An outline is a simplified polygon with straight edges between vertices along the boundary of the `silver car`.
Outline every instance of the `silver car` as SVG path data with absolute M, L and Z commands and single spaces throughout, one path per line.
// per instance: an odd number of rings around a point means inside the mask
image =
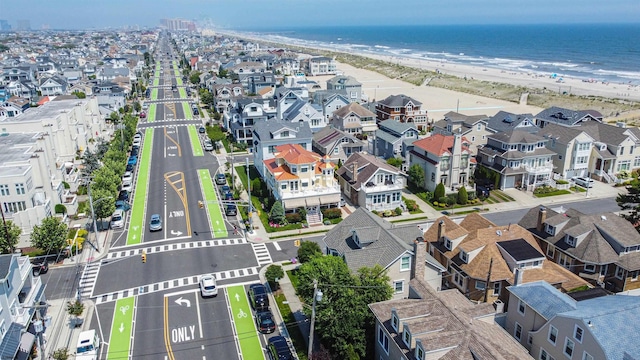
M 149 230 L 152 231 L 158 231 L 162 230 L 162 222 L 161 218 L 159 214 L 152 214 L 151 217 L 149 225 Z
M 200 278 L 199 284 L 200 290 L 202 297 L 209 297 L 218 295 L 218 290 L 216 282 L 216 279 L 214 275 L 205 275 Z

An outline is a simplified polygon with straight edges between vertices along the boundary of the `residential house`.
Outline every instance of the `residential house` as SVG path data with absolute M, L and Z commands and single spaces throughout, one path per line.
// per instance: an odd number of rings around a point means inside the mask
M 504 111 L 501 110 L 493 116 L 486 119 L 486 129 L 493 133 L 507 132 L 515 130 L 523 130 L 531 132 L 536 132 L 538 129 L 535 124 L 534 116 L 531 114 L 516 114 Z
M 321 240 L 321 246 L 325 254 L 342 258 L 353 273 L 357 273 L 360 268 L 379 265 L 387 272 L 395 299 L 401 299 L 409 296 L 409 283 L 416 272 L 420 272 L 423 278 L 431 280 L 429 286 L 440 286 L 441 274 L 445 269 L 430 256 L 426 252 L 421 236 L 421 230 L 414 225 L 395 225 L 361 207 L 357 209 L 327 233 Z
M 499 184 L 499 189 L 524 188 L 531 191 L 538 186 L 552 183 L 553 167 L 553 157 L 557 154 L 546 147 L 547 138 L 521 130 L 513 130 L 511 131 L 488 135 L 487 144 L 479 148 L 476 159 L 479 165 L 499 175 L 500 179 Z
M 362 84 L 353 77 L 345 75 L 338 75 L 328 80 L 327 81 L 327 90 L 343 91 L 351 102 L 359 102 L 362 97 Z
M 353 154 L 366 150 L 367 144 L 356 138 L 354 136 L 332 126 L 328 126 L 312 134 L 313 138 L 312 145 L 313 151 L 323 156 L 329 156 L 332 162 L 338 163 L 339 160 L 342 164 Z
M 416 277 L 409 284 L 409 298 L 391 300 L 368 305 L 375 318 L 375 359 L 385 360 L 408 359 L 422 360 L 437 359 L 447 360 L 460 359 L 532 359 L 525 349 L 520 345 L 503 329 L 495 321 L 495 309 L 489 304 L 478 304 L 470 301 L 456 290 L 435 291 L 421 279 Z
M 277 118 L 282 119 L 291 106 L 302 101 L 303 102 L 308 102 L 309 97 L 309 93 L 306 88 L 298 87 L 287 87 L 281 86 L 276 88 L 275 98 L 277 111 Z
M 234 83 L 232 84 L 224 84 L 214 85 L 212 90 L 212 94 L 214 99 L 214 107 L 220 114 L 224 114 L 234 108 L 237 100 L 242 97 L 244 93 L 244 89 L 241 84 Z
M 229 129 L 233 136 L 236 142 L 240 142 L 247 143 L 248 147 L 252 145 L 253 135 L 253 129 L 256 124 L 263 123 L 270 119 L 274 119 L 276 116 L 275 102 L 271 99 L 251 98 L 241 98 L 236 101 L 236 106 L 232 109 L 223 114 L 223 120 L 225 128 Z
M 124 77 L 130 77 L 130 71 L 128 67 L 124 66 L 115 67 L 106 65 L 101 70 L 97 76 L 97 79 L 104 82 L 107 81 L 111 81 L 117 77 L 123 76 Z
M 31 322 L 36 318 L 35 313 L 40 310 L 35 307 L 46 300 L 44 293 L 45 286 L 39 276 L 33 276 L 32 267 L 29 257 L 16 254 L 2 254 L 0 258 L 0 309 L 5 310 L 0 312 L 0 358 L 5 359 L 29 358 L 35 339 L 35 333 Z
M 466 138 L 458 134 L 447 136 L 441 134 L 437 134 L 413 142 L 413 146 L 408 155 L 409 159 L 409 166 L 418 165 L 423 169 L 424 175 L 424 184 L 420 185 L 427 190 L 433 192 L 439 183 L 443 183 L 446 188 L 456 192 L 458 187 L 468 186 L 470 176 L 472 176 L 475 168 L 475 159 L 469 148 L 469 143 Z
M 605 360 L 624 359 L 632 360 L 640 358 L 640 343 L 636 338 L 640 328 L 640 296 L 611 295 L 577 300 L 566 294 L 562 293 L 544 281 L 537 281 L 508 288 L 511 305 L 508 309 L 505 329 L 517 340 L 537 359 L 577 359 L 588 360 L 601 359 Z
M 548 258 L 594 284 L 600 285 L 613 292 L 620 292 L 640 289 L 640 281 L 638 277 L 640 270 L 640 235 L 629 221 L 613 213 L 605 213 L 586 215 L 574 209 L 569 209 L 565 212 L 561 212 L 545 207 L 536 207 L 529 210 L 520 221 L 519 225 L 530 231 L 539 241 L 541 249 Z
M 341 108 L 350 104 L 350 102 L 346 95 L 340 93 L 330 92 L 322 90 L 318 90 L 313 93 L 312 97 L 315 104 L 321 105 L 324 118 L 329 122 L 331 117 L 335 111 Z
M 23 81 L 10 81 L 5 87 L 7 92 L 12 95 L 16 97 L 20 97 L 21 98 L 26 99 L 30 102 L 34 102 L 37 97 L 37 89 L 35 84 L 31 82 Z
M 229 70 L 239 75 L 244 74 L 253 74 L 262 73 L 266 72 L 266 66 L 261 62 L 246 61 L 248 62 L 242 62 L 235 65 Z
M 259 174 L 264 178 L 265 174 L 264 161 L 273 159 L 277 146 L 288 144 L 298 144 L 307 151 L 311 151 L 312 147 L 312 132 L 307 123 L 294 124 L 281 121 L 271 120 L 265 122 L 259 126 L 253 128 L 253 142 L 254 163 Z
M 333 112 L 331 122 L 332 126 L 354 135 L 359 135 L 366 139 L 369 136 L 375 135 L 375 132 L 379 129 L 376 120 L 376 115 L 358 103 L 352 103 L 341 107 Z
M 421 131 L 427 129 L 427 110 L 421 109 L 422 103 L 408 96 L 402 94 L 400 95 L 391 95 L 384 99 L 377 102 L 376 105 L 376 113 L 378 121 L 381 122 L 389 119 L 404 123 L 414 123 L 417 129 Z
M 337 207 L 340 200 L 340 189 L 334 177 L 334 165 L 326 155 L 323 159 L 320 155 L 304 149 L 301 145 L 295 144 L 277 145 L 273 159 L 264 160 L 266 175 L 264 179 L 268 188 L 277 201 L 282 201 L 285 211 L 295 211 L 299 208 L 305 207 L 307 211 L 307 220 L 309 224 L 322 223 L 322 216 L 320 208 Z
M 370 211 L 374 210 L 382 212 L 387 211 L 392 211 L 398 208 L 404 208 L 401 194 L 405 185 L 404 178 L 398 169 L 390 165 L 378 158 L 364 152 L 352 154 L 337 172 L 339 184 L 346 197 L 355 205 L 366 207 Z
M 474 153 L 477 153 L 477 148 L 482 145 L 486 144 L 486 136 L 493 133 L 487 127 L 487 121 L 488 117 L 485 115 L 473 115 L 473 116 L 461 114 L 456 112 L 450 111 L 444 115 L 443 119 L 434 123 L 432 129 L 432 133 L 435 134 L 452 135 L 457 132 L 466 137 L 470 142 L 470 147 Z
M 577 111 L 559 107 L 553 106 L 546 109 L 535 115 L 535 122 L 538 127 L 543 128 L 550 124 L 556 124 L 562 126 L 568 126 L 566 127 L 577 126 L 592 121 L 602 123 L 604 117 L 598 111 L 592 110 L 583 110 Z
M 378 129 L 375 133 L 374 148 L 374 155 L 387 159 L 394 157 L 404 157 L 407 153 L 407 149 L 412 143 L 418 139 L 418 130 L 414 123 L 401 123 L 394 120 L 386 120 L 378 123 Z
M 40 84 L 39 89 L 43 97 L 44 96 L 51 96 L 67 94 L 66 93 L 68 85 L 67 81 L 63 78 L 56 75 L 51 77 L 46 78 L 42 78 Z
M 493 302 L 499 300 L 508 305 L 508 294 L 505 290 L 506 286 L 540 280 L 546 281 L 565 292 L 584 286 L 591 287 L 586 281 L 555 263 L 546 259 L 543 251 L 531 233 L 519 225 L 498 226 L 477 213 L 470 213 L 458 224 L 445 216 L 439 217 L 425 233 L 424 238 L 428 243 L 428 252 L 447 269 L 448 275 L 445 288 L 456 288 L 473 301 Z
M 304 122 L 308 123 L 312 131 L 315 132 L 326 127 L 327 126 L 327 122 L 323 116 L 321 107 L 317 104 L 313 104 L 308 101 L 298 99 L 282 113 L 282 120 L 294 124 Z
M 307 66 L 307 70 L 308 74 L 312 76 L 327 75 L 336 75 L 336 64 L 334 59 L 326 57 L 321 56 L 319 57 L 313 57 L 306 60 Z

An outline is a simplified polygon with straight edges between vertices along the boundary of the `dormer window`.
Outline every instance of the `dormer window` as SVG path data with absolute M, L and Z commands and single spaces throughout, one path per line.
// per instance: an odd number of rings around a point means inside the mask
M 445 237 L 444 244 L 445 248 L 449 250 L 452 250 L 452 241 L 449 239 Z
M 416 340 L 415 357 L 419 360 L 424 360 L 425 358 L 425 353 L 419 340 Z
M 459 256 L 460 258 L 463 262 L 468 263 L 468 253 L 462 250 L 461 249 Z
M 555 235 L 555 227 L 548 224 L 546 224 L 545 227 L 545 232 L 550 235 Z
M 297 173 L 297 166 L 293 165 L 292 167 L 291 165 L 291 172 L 293 173 Z
M 285 138 L 290 136 L 289 133 L 289 131 L 282 131 L 281 134 L 281 138 Z
M 392 328 L 398 333 L 399 319 L 394 309 L 392 309 L 392 313 L 391 324 Z
M 565 242 L 570 246 L 575 247 L 577 242 L 575 237 L 571 236 L 567 234 L 565 237 Z
M 403 341 L 410 349 L 411 345 L 411 334 L 409 330 L 407 325 L 404 325 L 403 328 L 403 334 L 402 339 L 403 337 Z

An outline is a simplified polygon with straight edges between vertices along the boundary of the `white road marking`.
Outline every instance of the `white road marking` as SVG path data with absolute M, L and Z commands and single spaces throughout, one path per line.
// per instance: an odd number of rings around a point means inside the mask
M 195 298 L 196 307 L 198 320 L 198 324 L 200 336 L 201 340 L 203 337 L 202 323 L 200 310 L 199 303 L 199 296 L 196 295 Z
M 281 249 L 278 243 L 276 242 L 278 241 L 275 241 L 272 243 L 277 251 L 281 251 Z

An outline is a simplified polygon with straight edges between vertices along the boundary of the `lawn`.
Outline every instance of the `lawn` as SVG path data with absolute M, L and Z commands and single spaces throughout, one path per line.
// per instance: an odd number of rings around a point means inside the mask
M 297 269 L 292 270 L 286 271 L 289 278 L 295 290 L 296 289 L 297 289 L 299 282 L 299 280 L 297 274 Z
M 297 354 L 300 360 L 307 360 L 307 343 L 301 332 L 288 304 L 284 303 L 286 299 L 285 295 L 281 293 L 274 296 L 278 307 Z
M 535 194 L 534 192 L 534 196 L 540 198 L 554 196 L 569 194 L 571 194 L 571 191 L 567 190 L 558 190 L 550 192 Z

